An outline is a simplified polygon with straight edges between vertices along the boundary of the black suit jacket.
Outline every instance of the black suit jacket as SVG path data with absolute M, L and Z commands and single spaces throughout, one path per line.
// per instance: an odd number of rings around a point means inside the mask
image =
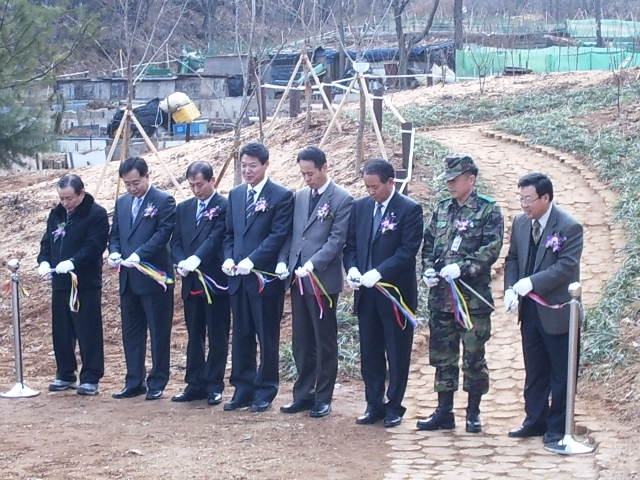
M 132 196 L 128 193 L 119 197 L 116 202 L 109 242 L 109 253 L 119 252 L 124 260 L 133 253 L 137 253 L 142 261 L 148 262 L 171 275 L 172 269 L 169 242 L 174 227 L 175 217 L 175 201 L 173 197 L 151 185 L 132 226 L 131 217 Z M 120 268 L 120 295 L 129 287 L 135 295 L 145 295 L 162 292 L 163 288 L 159 284 L 149 277 L 132 268 Z
M 414 310 L 417 306 L 416 255 L 421 244 L 423 227 L 423 215 L 421 205 L 396 191 L 389 202 L 382 218 L 381 226 L 385 219 L 395 224 L 395 228 L 384 232 L 379 227 L 370 245 L 370 241 L 375 203 L 371 196 L 354 201 L 350 222 L 349 231 L 344 253 L 344 266 L 346 271 L 355 266 L 363 275 L 367 270 L 367 259 L 371 247 L 371 264 L 382 276 L 381 281 L 393 284 L 400 290 L 407 304 Z M 360 296 L 356 294 L 356 308 Z
M 194 197 L 178 204 L 176 211 L 176 221 L 171 243 L 172 261 L 176 264 L 192 255 L 196 255 L 202 261 L 198 269 L 215 280 L 218 285 L 227 286 L 227 277 L 221 270 L 223 259 L 222 243 L 226 225 L 227 199 L 216 193 L 209 202 L 199 225 L 196 225 L 196 217 L 198 200 Z M 182 298 L 186 299 L 191 291 L 202 290 L 202 285 L 196 273 L 192 272 L 182 279 Z M 211 290 L 214 295 L 226 294 L 226 292 L 215 288 Z
M 245 221 L 245 214 L 247 190 L 247 184 L 240 185 L 230 190 L 226 222 L 226 230 L 224 240 L 224 250 L 225 258 L 232 258 L 236 264 L 243 259 L 248 257 L 253 263 L 255 269 L 273 273 L 277 262 L 279 252 L 291 231 L 293 215 L 293 195 L 291 191 L 269 179 L 265 184 L 256 203 L 263 199 L 266 204 L 266 210 L 253 213 L 249 219 Z M 242 282 L 242 276 L 229 277 L 229 292 L 234 295 L 243 283 L 248 294 L 258 294 L 258 283 L 255 275 L 251 274 L 246 277 L 246 281 Z M 268 295 L 283 293 L 285 281 L 275 280 L 266 285 L 262 293 Z
M 92 196 L 87 193 L 68 221 L 65 208 L 60 204 L 51 210 L 47 222 L 47 228 L 41 240 L 40 251 L 37 259 L 38 263 L 46 261 L 54 268 L 60 261 L 71 260 L 74 264 L 74 271 L 78 277 L 78 289 L 85 289 L 100 288 L 102 284 L 102 254 L 106 247 L 109 229 L 108 219 L 106 210 L 95 202 Z M 63 275 L 53 274 L 52 279 L 52 286 L 54 290 L 67 290 L 71 288 L 70 275 Z M 64 236 L 53 237 L 60 224 L 64 224 Z

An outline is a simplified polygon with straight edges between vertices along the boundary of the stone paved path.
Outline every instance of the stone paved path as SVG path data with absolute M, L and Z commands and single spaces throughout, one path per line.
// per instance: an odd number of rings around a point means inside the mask
M 388 442 L 391 448 L 391 467 L 385 479 L 492 479 L 496 478 L 531 479 L 623 479 L 638 478 L 637 455 L 632 456 L 628 465 L 620 460 L 620 452 L 628 451 L 633 433 L 621 425 L 605 419 L 601 410 L 587 403 L 578 395 L 576 406 L 576 430 L 600 444 L 595 454 L 564 456 L 545 451 L 539 437 L 528 439 L 511 439 L 505 434 L 511 429 L 520 425 L 523 419 L 522 390 L 524 375 L 519 331 L 514 314 L 507 314 L 502 307 L 502 274 L 504 258 L 507 250 L 509 230 L 513 216 L 521 211 L 517 196 L 517 180 L 525 173 L 536 170 L 549 174 L 554 183 L 557 203 L 572 212 L 585 225 L 585 246 L 582 259 L 582 281 L 585 306 L 595 304 L 604 281 L 619 264 L 614 252 L 624 245 L 622 232 L 608 221 L 615 196 L 598 181 L 595 174 L 575 159 L 552 151 L 537 149 L 511 137 L 499 138 L 492 132 L 482 132 L 478 127 L 423 132 L 453 151 L 470 153 L 479 165 L 480 175 L 492 183 L 493 193 L 503 211 L 507 230 L 501 258 L 495 266 L 494 293 L 498 307 L 493 317 L 493 335 L 487 346 L 487 356 L 492 380 L 490 392 L 484 397 L 481 407 L 484 429 L 482 434 L 469 434 L 464 431 L 464 408 L 466 404 L 466 393 L 458 392 L 456 396 L 456 412 L 457 428 L 450 432 L 420 432 L 415 429 L 415 419 L 428 416 L 436 406 L 436 395 L 433 391 L 433 369 L 428 363 L 425 338 L 416 338 L 416 346 L 406 399 L 408 410 L 402 425 L 394 429 Z

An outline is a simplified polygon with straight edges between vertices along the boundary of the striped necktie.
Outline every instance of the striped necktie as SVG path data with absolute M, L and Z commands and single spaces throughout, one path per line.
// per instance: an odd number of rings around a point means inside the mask
M 196 216 L 196 225 L 198 226 L 200 223 L 207 206 L 206 202 L 202 201 L 198 201 L 198 208 Z
M 245 218 L 247 219 L 253 214 L 255 206 L 255 190 L 253 190 L 250 186 L 247 193 L 247 195 L 245 213 Z

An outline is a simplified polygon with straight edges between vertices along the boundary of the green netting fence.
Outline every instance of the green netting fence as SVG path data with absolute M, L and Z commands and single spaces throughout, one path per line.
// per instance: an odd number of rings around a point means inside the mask
M 456 52 L 456 77 L 477 77 L 481 75 L 498 75 L 504 72 L 505 67 L 516 67 L 528 69 L 535 73 L 545 73 L 567 71 L 602 70 L 610 70 L 622 68 L 640 67 L 640 51 L 632 49 L 584 47 L 568 46 L 570 47 L 550 47 L 539 49 L 501 49 L 489 47 L 477 47 Z

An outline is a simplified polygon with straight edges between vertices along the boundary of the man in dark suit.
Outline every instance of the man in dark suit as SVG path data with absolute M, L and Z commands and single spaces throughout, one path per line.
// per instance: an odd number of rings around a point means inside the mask
M 291 231 L 293 207 L 292 192 L 269 179 L 265 174 L 269 164 L 269 153 L 266 147 L 258 142 L 251 142 L 242 147 L 240 154 L 241 171 L 245 183 L 232 189 L 229 196 L 224 243 L 225 260 L 221 269 L 229 276 L 229 290 L 233 315 L 232 354 L 232 368 L 230 382 L 235 388 L 233 398 L 222 407 L 228 411 L 248 407 L 256 413 L 269 409 L 279 387 L 279 337 L 284 295 L 284 282 L 276 277 L 266 275 L 264 284 L 258 277 L 263 272 L 274 273 L 279 252 Z M 258 366 L 256 358 L 257 345 L 256 338 L 259 345 L 260 358 Z
M 307 186 L 296 193 L 294 198 L 293 231 L 281 253 L 276 272 L 286 279 L 289 272 L 294 272 L 296 279 L 291 288 L 292 320 L 292 347 L 298 376 L 293 388 L 293 402 L 281 407 L 282 413 L 295 413 L 309 409 L 311 417 L 320 418 L 329 414 L 338 365 L 337 328 L 336 310 L 338 297 L 343 287 L 342 254 L 347 232 L 352 203 L 351 195 L 329 179 L 326 156 L 320 148 L 309 146 L 298 152 L 297 161 L 301 173 Z M 331 300 L 317 293 L 321 300 L 314 293 L 315 279 L 312 286 L 312 274 L 321 283 Z
M 77 174 L 66 174 L 58 181 L 57 188 L 60 202 L 49 214 L 46 231 L 42 238 L 38 260 L 38 273 L 45 278 L 52 276 L 52 324 L 53 346 L 57 368 L 55 381 L 49 385 L 49 391 L 60 391 L 75 388 L 77 365 L 75 351 L 77 339 L 82 365 L 77 393 L 83 395 L 97 395 L 98 384 L 104 373 L 103 335 L 101 310 L 102 274 L 102 254 L 106 247 L 109 229 L 107 211 L 95 202 L 93 197 L 85 191 L 83 182 Z M 70 305 L 70 295 L 72 290 L 71 273 L 77 275 L 77 306 Z
M 398 426 L 406 409 L 402 405 L 408 377 L 414 327 L 396 311 L 390 300 L 374 287 L 380 281 L 392 284 L 397 287 L 407 305 L 412 309 L 417 307 L 416 256 L 422 239 L 423 221 L 422 209 L 419 204 L 396 191 L 394 186 L 395 174 L 393 166 L 385 160 L 373 159 L 364 164 L 363 177 L 369 196 L 356 201 L 353 205 L 344 257 L 344 265 L 351 286 L 358 289 L 354 302 L 359 322 L 361 366 L 367 404 L 366 412 L 355 421 L 359 424 L 371 424 L 383 418 L 385 427 Z M 388 369 L 389 382 L 384 403 L 386 373 Z
M 169 247 L 169 240 L 174 227 L 175 215 L 175 198 L 149 184 L 148 166 L 143 158 L 132 157 L 125 160 L 119 167 L 119 173 L 128 192 L 117 199 L 114 213 L 109 245 L 109 264 L 114 267 L 122 267 L 119 274 L 123 344 L 127 369 L 124 388 L 119 392 L 112 394 L 113 398 L 128 398 L 146 393 L 146 400 L 160 399 L 169 378 L 171 324 L 173 315 L 173 286 L 160 284 L 137 269 L 135 264 L 146 262 L 165 272 L 171 272 L 171 261 Z M 145 367 L 147 328 L 150 336 L 152 368 L 145 380 L 146 371 Z
M 172 257 L 182 278 L 182 295 L 188 337 L 185 380 L 188 386 L 183 391 L 170 399 L 175 402 L 186 402 L 206 398 L 210 405 L 221 404 L 228 347 L 230 320 L 229 298 L 226 291 L 227 279 L 221 269 L 223 259 L 222 244 L 225 228 L 227 200 L 216 192 L 214 172 L 210 164 L 200 161 L 190 164 L 185 175 L 195 197 L 178 204 L 176 211 L 176 222 L 171 242 Z M 216 283 L 207 285 L 204 275 L 212 279 Z M 208 352 L 205 356 L 205 343 L 208 339 Z
M 504 280 L 505 288 L 505 307 L 509 310 L 519 309 L 524 361 L 526 373 L 524 391 L 526 417 L 521 427 L 509 432 L 509 437 L 526 437 L 543 435 L 544 443 L 555 443 L 564 436 L 568 356 L 569 307 L 556 310 L 541 305 L 528 296 L 529 292 L 536 294 L 549 304 L 562 304 L 570 300 L 568 284 L 579 281 L 579 267 L 583 244 L 583 229 L 580 223 L 568 213 L 553 204 L 553 187 L 549 178 L 541 173 L 531 173 L 519 179 L 520 202 L 524 212 L 515 218 L 512 226 L 510 246 L 506 260 Z

